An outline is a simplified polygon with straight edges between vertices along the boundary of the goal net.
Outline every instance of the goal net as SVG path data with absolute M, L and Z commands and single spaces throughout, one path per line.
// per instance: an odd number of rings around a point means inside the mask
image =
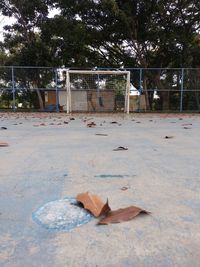
M 67 112 L 109 112 L 120 111 L 124 112 L 129 113 L 129 104 L 130 82 L 130 71 L 102 71 L 70 70 L 66 70 L 66 90 Z

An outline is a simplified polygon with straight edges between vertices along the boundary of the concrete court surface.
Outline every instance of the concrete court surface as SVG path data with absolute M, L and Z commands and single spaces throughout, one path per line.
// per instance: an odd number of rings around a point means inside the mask
M 177 266 L 186 267 L 200 267 L 200 115 L 161 115 L 143 114 L 89 115 L 80 114 L 68 116 L 64 114 L 31 113 L 27 114 L 0 113 L 0 128 L 4 126 L 7 130 L 0 130 L 0 142 L 9 142 L 9 147 L 0 147 L 0 267 L 61 267 L 65 266 L 84 267 L 153 267 L 173 267 Z M 114 209 L 135 205 L 150 211 L 152 215 L 142 215 L 129 222 L 98 227 L 96 219 L 69 232 L 44 229 L 32 219 L 32 213 L 43 205 L 50 201 L 73 196 L 85 191 L 89 191 L 100 195 L 104 200 L 109 199 L 110 206 Z M 96 128 L 87 128 L 87 122 L 96 121 Z M 128 151 L 112 151 L 119 146 L 128 147 Z M 97 136 L 96 133 L 105 133 L 109 136 Z M 170 139 L 165 139 L 164 136 L 174 136 Z M 125 191 L 120 189 L 125 186 L 129 188 Z M 111 125 L 112 120 L 119 122 Z M 69 120 L 72 116 L 76 120 Z

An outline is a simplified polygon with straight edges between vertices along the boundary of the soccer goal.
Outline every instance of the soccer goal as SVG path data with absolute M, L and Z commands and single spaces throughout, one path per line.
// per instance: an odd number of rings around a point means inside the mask
M 86 70 L 72 70 L 66 69 L 66 82 L 65 86 L 66 92 L 66 98 L 67 103 L 66 108 L 67 113 L 74 112 L 121 112 L 119 111 L 129 113 L 129 105 L 130 83 L 130 71 L 108 71 L 96 70 L 92 71 Z

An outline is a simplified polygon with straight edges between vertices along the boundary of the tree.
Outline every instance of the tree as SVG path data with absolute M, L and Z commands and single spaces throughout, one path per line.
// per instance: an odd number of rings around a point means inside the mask
M 13 25 L 4 27 L 5 31 L 5 39 L 3 44 L 4 48 L 8 51 L 8 57 L 6 63 L 8 65 L 38 66 L 51 66 L 56 64 L 55 59 L 52 59 L 50 48 L 44 45 L 40 37 L 40 30 L 41 26 L 47 18 L 49 5 L 48 7 L 49 0 L 34 0 L 30 1 L 26 0 L 2 0 L 0 4 L 0 8 L 3 15 L 10 17 L 14 17 L 16 21 Z M 40 80 L 37 72 L 33 71 L 29 71 L 29 78 L 31 77 L 34 82 L 36 87 L 39 88 L 40 84 L 39 85 Z M 43 94 L 37 89 L 38 101 L 39 99 L 40 108 L 43 109 L 44 108 L 43 99 Z M 20 77 L 15 77 L 20 80 L 26 78 L 21 75 L 17 74 Z

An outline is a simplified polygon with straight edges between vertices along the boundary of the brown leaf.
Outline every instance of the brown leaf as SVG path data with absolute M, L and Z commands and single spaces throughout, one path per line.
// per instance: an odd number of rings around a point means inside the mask
M 97 195 L 87 192 L 85 193 L 81 193 L 77 195 L 76 199 L 83 204 L 84 208 L 88 210 L 96 217 L 98 217 L 107 213 L 111 210 L 108 203 L 108 199 L 106 203 L 103 202 Z
M 141 213 L 145 213 L 147 214 L 151 213 L 147 211 L 135 206 L 131 206 L 126 208 L 120 209 L 113 211 L 108 212 L 106 216 L 102 219 L 100 220 L 98 224 L 105 224 L 116 223 L 120 223 L 122 222 L 131 220 Z
M 129 187 L 125 186 L 120 189 L 123 191 L 125 191 L 129 189 Z
M 101 136 L 108 136 L 108 134 L 104 134 L 98 133 L 94 135 Z
M 91 128 L 96 126 L 96 123 L 94 122 L 90 122 L 92 123 L 88 123 L 87 126 L 88 127 L 90 127 Z
M 165 139 L 170 139 L 174 138 L 174 136 L 165 136 Z
M 8 143 L 2 142 L 0 142 L 0 147 L 7 147 L 8 145 Z
M 119 151 L 128 150 L 128 148 L 120 146 L 117 148 L 112 150 L 115 151 Z

